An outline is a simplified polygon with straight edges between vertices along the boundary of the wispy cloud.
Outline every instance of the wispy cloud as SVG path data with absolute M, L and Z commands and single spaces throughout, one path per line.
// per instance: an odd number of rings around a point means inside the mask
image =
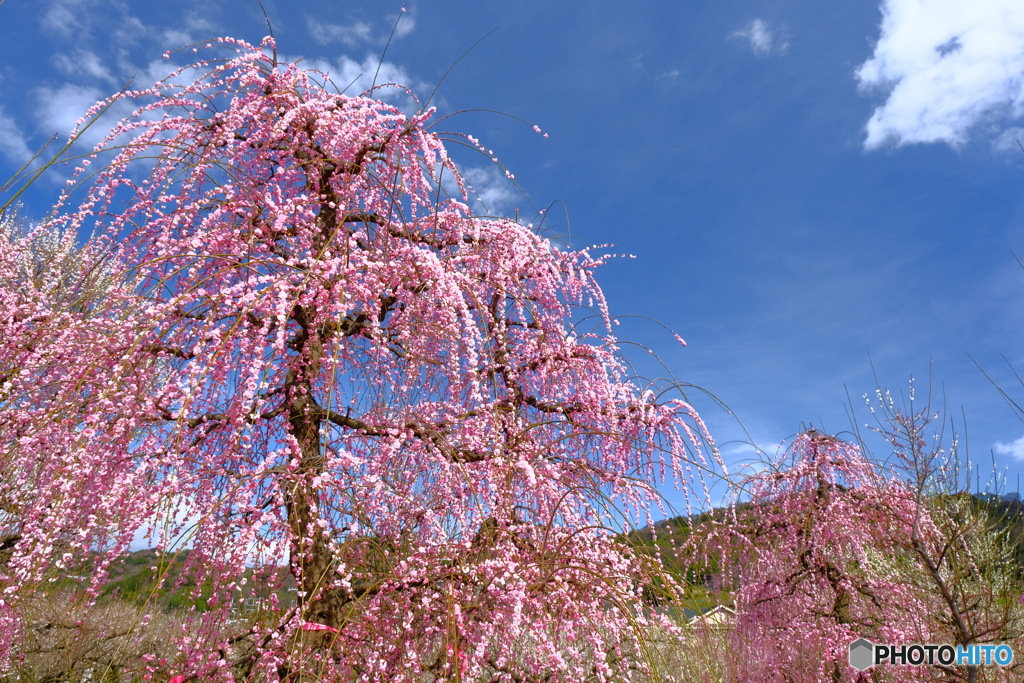
M 996 442 L 994 446 L 995 453 L 1002 455 L 1009 455 L 1014 457 L 1015 459 L 1024 461 L 1024 436 L 1009 443 Z
M 780 39 L 776 32 L 772 31 L 767 22 L 762 19 L 758 18 L 753 20 L 740 30 L 735 31 L 728 36 L 733 39 L 742 39 L 747 41 L 754 54 L 760 56 L 767 56 L 771 54 L 780 54 L 785 53 L 789 46 L 788 42 Z
M 1020 154 L 1023 150 L 1020 144 L 1024 144 L 1024 128 L 1018 127 L 1010 127 L 1004 131 L 994 139 L 992 145 L 995 150 L 1003 152 L 1011 152 Z
M 95 29 L 101 33 L 108 32 L 120 45 L 137 42 L 148 32 L 147 27 L 136 17 L 129 12 L 128 4 L 118 0 L 44 0 L 41 4 L 44 8 L 40 16 L 40 22 L 44 31 L 61 37 L 68 43 L 82 44 L 92 39 Z M 106 9 L 112 10 L 117 18 L 112 20 Z
M 460 169 L 463 176 L 470 186 L 470 197 L 474 212 L 497 216 L 505 216 L 511 214 L 512 204 L 517 195 L 511 180 L 495 165 L 485 167 L 469 167 Z
M 17 167 L 27 163 L 31 158 L 33 153 L 26 140 L 15 121 L 0 108 L 0 153 Z
M 326 74 L 334 85 L 349 95 L 359 95 L 370 90 L 374 85 L 395 84 L 406 87 L 415 92 L 422 92 L 426 90 L 426 85 L 412 79 L 402 67 L 390 62 L 381 62 L 378 56 L 369 54 L 361 63 L 347 56 L 342 56 L 334 60 L 318 58 L 303 59 L 300 64 L 305 68 L 311 68 Z M 393 88 L 385 88 L 374 91 L 373 97 L 392 101 L 399 100 L 399 107 L 407 97 L 406 92 Z M 296 58 L 288 57 L 285 61 L 297 61 Z
M 41 15 L 41 21 L 44 28 L 57 33 L 62 36 L 67 37 L 78 35 L 85 29 L 88 22 L 83 20 L 91 16 L 90 9 L 98 4 L 98 0 L 51 0 Z
M 318 17 L 310 15 L 306 17 L 307 31 L 316 43 L 323 45 L 342 43 L 351 46 L 369 43 L 383 45 L 389 37 L 401 38 L 413 32 L 416 24 L 413 11 L 404 10 L 399 14 L 391 15 L 385 18 L 386 26 L 375 31 L 373 25 L 365 21 L 354 20 L 344 23 L 327 23 Z
M 983 119 L 1020 117 L 1024 110 L 1024 5 L 1018 0 L 978 0 L 968 3 L 957 0 L 883 0 L 881 34 L 872 56 L 855 73 L 863 89 L 881 88 L 888 90 L 887 102 L 875 109 L 866 126 L 865 148 L 871 149 L 892 142 L 898 145 L 941 142 L 955 146 L 967 141 L 969 129 Z
M 369 41 L 371 37 L 371 26 L 364 22 L 356 22 L 348 25 L 324 23 L 312 17 L 307 17 L 307 27 L 310 34 L 316 42 L 322 45 L 339 42 L 349 45 L 355 45 L 359 43 Z
M 61 72 L 68 76 L 80 78 L 84 75 L 101 81 L 114 82 L 114 79 L 110 71 L 97 54 L 91 51 L 81 48 L 77 48 L 70 53 L 54 55 L 53 63 Z
M 416 23 L 415 18 L 415 9 L 408 9 L 403 7 L 401 11 L 401 15 L 394 17 L 397 22 L 395 29 L 395 37 L 403 37 L 412 33 L 415 28 Z
M 78 119 L 93 105 L 106 94 L 96 87 L 70 84 L 66 84 L 56 88 L 42 87 L 34 91 L 38 101 L 37 114 L 37 126 L 43 133 L 65 135 L 76 127 Z
M 458 170 L 464 182 L 465 189 L 468 194 L 469 206 L 474 215 L 481 216 L 510 217 L 515 213 L 514 199 L 521 196 L 512 179 L 496 164 L 479 167 L 459 165 Z M 448 169 L 442 169 L 440 179 L 441 190 L 443 195 L 463 201 L 462 190 Z
M 211 19 L 196 12 L 192 12 L 186 15 L 183 25 L 174 27 L 163 28 L 162 35 L 166 45 L 171 49 L 176 49 L 203 40 L 207 40 L 217 33 L 217 26 Z
M 48 136 L 56 134 L 61 142 L 78 126 L 78 122 L 89 108 L 108 95 L 108 91 L 96 87 L 70 84 L 65 84 L 56 88 L 43 87 L 36 89 L 33 93 L 37 99 L 36 116 L 36 126 L 39 132 Z M 109 135 L 113 127 L 121 120 L 128 117 L 137 104 L 134 100 L 120 99 L 112 104 L 96 123 L 80 134 L 78 141 L 80 153 L 88 149 L 92 149 Z M 157 80 L 149 81 L 143 76 L 147 87 Z

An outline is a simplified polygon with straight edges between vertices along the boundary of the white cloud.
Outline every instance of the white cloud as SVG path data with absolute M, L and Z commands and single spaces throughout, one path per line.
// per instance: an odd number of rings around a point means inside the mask
M 90 8 L 97 4 L 96 0 L 53 0 L 43 13 L 41 19 L 43 27 L 66 37 L 79 36 L 83 28 L 83 19 L 91 16 Z
M 785 52 L 788 48 L 788 42 L 780 41 L 777 35 L 771 31 L 767 23 L 759 18 L 753 20 L 742 29 L 731 33 L 729 37 L 747 40 L 754 54 L 760 56 L 766 56 L 773 53 L 780 54 Z
M 21 132 L 15 121 L 0 108 L 0 153 L 16 166 L 20 166 L 28 162 L 34 154 L 28 145 L 25 137 Z
M 78 121 L 91 106 L 104 97 L 104 93 L 95 87 L 70 84 L 65 84 L 57 88 L 41 87 L 34 92 L 39 102 L 37 124 L 41 131 L 48 134 L 58 134 L 65 137 L 76 126 Z
M 1018 0 L 883 0 L 881 34 L 873 55 L 855 72 L 861 88 L 884 88 L 890 90 L 885 104 L 875 109 L 866 127 L 865 147 L 869 149 L 891 142 L 901 145 L 917 143 L 942 142 L 955 146 L 966 141 L 969 129 L 985 117 L 1017 117 L 1024 113 L 1024 3 Z
M 67 47 L 89 41 L 99 34 L 103 35 L 104 42 L 109 46 L 123 49 L 126 45 L 139 43 L 148 39 L 150 46 L 161 32 L 147 26 L 137 17 L 130 13 L 128 4 L 122 0 L 43 0 L 44 9 L 40 17 L 41 26 L 45 32 L 59 36 Z M 209 29 L 212 25 L 192 12 L 185 17 L 184 23 L 191 30 Z M 164 37 L 177 34 L 173 31 L 166 31 Z M 172 48 L 181 46 L 172 41 Z
M 343 43 L 350 46 L 371 42 L 383 45 L 389 37 L 400 38 L 409 35 L 415 28 L 414 12 L 404 10 L 399 14 L 386 17 L 387 25 L 382 34 L 375 34 L 372 25 L 363 21 L 354 21 L 350 23 L 340 24 L 325 23 L 314 16 L 306 16 L 307 28 L 310 35 L 318 44 L 325 45 L 333 43 Z
M 1024 144 L 1024 128 L 1018 127 L 1012 127 L 1007 129 L 997 137 L 993 141 L 992 145 L 995 150 L 1003 152 L 1014 152 L 1018 154 L 1022 152 L 1021 144 Z
M 460 170 L 464 178 L 470 186 L 470 197 L 474 213 L 498 216 L 510 215 L 513 201 L 517 195 L 511 180 L 495 165 L 485 167 L 467 167 Z
M 116 84 L 115 88 L 68 83 L 55 87 L 39 87 L 32 92 L 37 101 L 36 114 L 36 125 L 40 133 L 50 136 L 57 133 L 62 143 L 78 123 L 85 112 L 100 100 L 114 94 L 121 85 L 112 78 L 108 81 Z M 81 135 L 80 142 L 91 149 L 109 135 L 112 128 L 123 119 L 128 117 L 139 106 L 137 101 L 129 99 L 120 99 L 112 104 L 99 120 Z M 146 89 L 167 78 L 177 67 L 172 63 L 161 59 L 152 61 L 143 68 L 138 70 L 131 84 L 132 89 Z M 198 78 L 202 72 L 194 68 L 188 68 L 169 82 L 180 84 L 189 84 Z M 150 113 L 150 117 L 160 115 Z
M 1024 460 L 1024 436 L 1009 443 L 996 442 L 994 446 L 995 453 L 1002 455 L 1010 455 L 1019 460 Z
M 409 11 L 403 6 L 400 17 L 396 17 L 397 23 L 394 33 L 395 37 L 403 37 L 410 34 L 414 30 L 415 24 L 414 11 Z
M 755 459 L 764 457 L 766 454 L 764 450 L 750 443 L 733 443 L 728 445 L 723 444 L 720 448 L 720 452 L 722 456 L 731 461 L 739 461 L 743 459 Z M 755 466 L 758 471 L 761 469 Z
M 176 28 L 165 28 L 162 32 L 163 44 L 169 48 L 175 50 L 192 44 L 196 42 L 193 36 L 190 32 Z
M 38 101 L 37 112 L 37 129 L 48 136 L 58 134 L 58 143 L 63 144 L 88 109 L 109 93 L 93 87 L 66 84 L 58 88 L 38 88 L 34 93 Z M 128 99 L 118 99 L 106 110 L 95 123 L 80 133 L 76 143 L 76 151 L 80 154 L 93 149 L 101 142 L 110 135 L 112 128 L 129 116 L 138 105 L 136 101 Z
M 460 164 L 458 169 L 464 183 L 472 213 L 478 216 L 490 216 L 501 217 L 510 216 L 515 213 L 514 199 L 522 196 L 512 181 L 497 164 L 482 167 L 464 166 Z M 442 195 L 463 201 L 462 191 L 450 172 L 445 167 L 441 172 L 440 182 Z
M 202 41 L 210 39 L 217 31 L 215 24 L 209 19 L 193 12 L 186 17 L 183 28 L 165 28 L 162 32 L 164 42 L 170 50 L 178 49 Z
M 191 84 L 203 76 L 206 72 L 204 68 L 186 67 L 176 76 L 172 79 L 167 80 L 171 73 L 179 69 L 179 65 L 163 59 L 150 61 L 143 70 L 136 68 L 136 74 L 133 79 L 131 88 L 136 89 L 143 89 L 151 87 L 158 82 L 166 82 L 184 86 Z
M 66 75 L 76 77 L 89 76 L 95 79 L 110 82 L 115 82 L 107 67 L 95 53 L 78 47 L 72 54 L 58 54 L 53 59 L 55 66 Z
M 117 20 L 117 25 L 114 34 L 116 40 L 119 45 L 132 44 L 139 42 L 147 38 L 151 34 L 151 30 L 139 18 L 129 15 L 125 15 Z
M 339 42 L 351 45 L 370 40 L 371 35 L 371 26 L 364 22 L 359 22 L 349 25 L 323 23 L 312 17 L 307 17 L 307 25 L 309 33 L 318 44 L 325 44 Z
M 374 84 L 378 86 L 391 83 L 407 87 L 415 92 L 429 92 L 426 85 L 415 81 L 399 66 L 390 62 L 379 62 L 380 57 L 370 54 L 361 63 L 346 56 L 342 56 L 336 60 L 314 58 L 301 60 L 300 64 L 301 68 L 311 68 L 326 74 L 338 89 L 351 96 L 361 95 L 369 90 Z M 416 109 L 408 102 L 403 102 L 409 98 L 404 91 L 393 88 L 382 88 L 374 91 L 371 96 L 375 98 L 393 101 L 404 109 Z M 300 61 L 291 57 L 282 59 L 286 61 Z

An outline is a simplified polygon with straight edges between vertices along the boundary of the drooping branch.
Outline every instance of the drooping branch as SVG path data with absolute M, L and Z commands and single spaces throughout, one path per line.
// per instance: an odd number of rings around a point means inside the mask
M 432 427 L 413 421 L 406 422 L 400 427 L 375 427 L 360 419 L 328 409 L 318 407 L 321 415 L 333 424 L 355 430 L 362 435 L 371 436 L 393 436 L 404 429 L 420 439 L 431 443 L 440 453 L 453 462 L 458 462 L 467 464 L 485 461 L 492 457 L 492 454 L 471 449 L 459 449 L 451 447 L 445 440 L 446 435 L 438 424 Z
M 195 353 L 183 350 L 169 346 L 160 344 L 148 344 L 142 346 L 141 350 L 158 355 L 170 355 L 187 360 L 191 360 L 195 358 Z

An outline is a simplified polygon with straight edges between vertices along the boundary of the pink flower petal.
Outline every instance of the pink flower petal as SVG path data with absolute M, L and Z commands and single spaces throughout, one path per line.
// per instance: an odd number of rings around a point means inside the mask
M 340 631 L 336 628 L 321 624 L 309 622 L 302 622 L 299 627 L 300 629 L 312 631 L 329 631 L 337 633 Z

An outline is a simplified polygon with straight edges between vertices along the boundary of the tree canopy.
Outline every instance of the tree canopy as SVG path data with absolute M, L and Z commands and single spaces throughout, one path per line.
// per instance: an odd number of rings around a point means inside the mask
M 139 105 L 80 166 L 55 209 L 32 234 L 89 236 L 72 273 L 56 268 L 53 281 L 72 277 L 72 289 L 29 284 L 18 264 L 34 236 L 14 237 L 0 255 L 0 497 L 19 511 L 9 530 L 13 553 L 0 572 L 6 606 L 43 581 L 54 564 L 71 572 L 89 557 L 88 601 L 99 595 L 108 565 L 142 530 L 157 548 L 191 547 L 178 581 L 210 586 L 209 613 L 196 612 L 175 642 L 177 659 L 152 663 L 149 669 L 195 679 L 376 680 L 493 676 L 498 680 L 610 680 L 638 649 L 646 616 L 632 609 L 646 566 L 611 536 L 617 515 L 642 516 L 658 496 L 653 482 L 667 471 L 685 488 L 711 464 L 707 431 L 690 404 L 639 388 L 621 359 L 606 304 L 594 277 L 602 257 L 559 246 L 528 224 L 470 213 L 466 186 L 432 123 L 432 108 L 411 115 L 378 99 L 331 92 L 321 76 L 277 61 L 269 38 L 261 47 L 227 39 L 210 49 L 235 48 L 232 59 L 203 61 L 146 90 L 124 93 Z M 280 581 L 282 564 L 295 581 L 296 602 L 279 601 L 241 634 L 224 631 L 224 613 L 252 567 L 267 567 L 266 582 Z M 444 196 L 446 175 L 463 196 Z

